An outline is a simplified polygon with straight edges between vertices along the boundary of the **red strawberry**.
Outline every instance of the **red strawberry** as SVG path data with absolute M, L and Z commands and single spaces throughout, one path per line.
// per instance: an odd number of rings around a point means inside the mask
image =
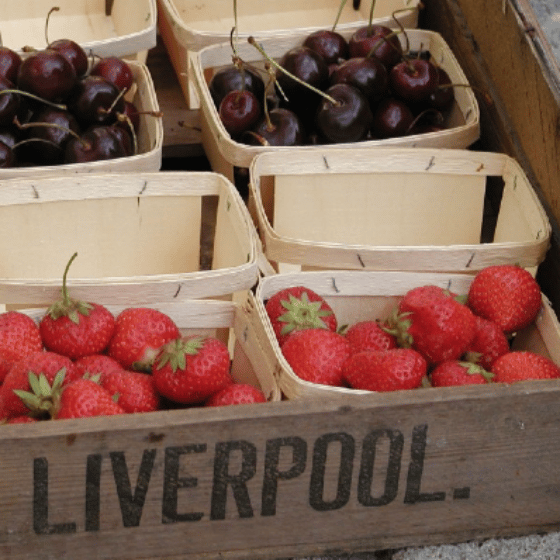
M 495 322 L 507 333 L 513 333 L 532 323 L 535 319 L 542 305 L 542 299 L 540 287 L 535 279 L 527 270 L 515 265 L 497 265 L 487 267 L 477 273 L 469 289 L 467 304 L 476 314 Z
M 297 376 L 304 380 L 314 383 L 333 386 L 343 386 L 342 369 L 344 363 L 351 353 L 351 345 L 343 335 L 326 329 L 318 328 L 293 332 L 286 340 L 281 348 L 283 355 Z
M 64 377 L 60 384 L 65 385 L 78 378 L 73 363 L 68 357 L 48 351 L 32 353 L 13 364 L 5 378 L 2 388 L 4 413 L 8 418 L 29 413 L 28 407 L 21 398 L 23 393 L 37 392 L 31 385 L 32 380 L 38 379 L 43 375 L 44 381 L 38 389 L 40 394 L 29 403 L 37 414 L 50 414 L 53 400 L 51 389 L 59 372 L 64 371 Z
M 156 355 L 161 347 L 167 343 L 180 337 L 180 332 L 177 326 L 169 316 L 159 310 L 148 308 L 137 307 L 123 310 L 116 318 L 116 326 L 114 334 L 109 344 L 108 355 L 118 361 L 124 369 L 134 369 L 149 372 Z
M 27 415 L 22 415 L 10 419 L 5 423 L 10 424 L 24 424 L 37 422 L 37 418 L 34 418 Z
M 156 390 L 153 376 L 147 373 L 125 370 L 121 368 L 102 372 L 99 383 L 104 388 L 112 395 L 116 401 L 127 413 L 146 412 L 157 411 L 160 407 L 160 397 Z
M 365 351 L 354 354 L 344 363 L 343 374 L 345 380 L 352 388 L 373 391 L 383 392 L 406 389 L 413 389 L 420 386 L 427 371 L 427 363 L 423 356 L 418 352 L 412 349 L 397 348 L 384 351 Z
M 114 400 L 109 392 L 97 383 L 89 379 L 80 378 L 67 385 L 62 392 L 57 410 L 53 417 L 59 419 L 78 418 L 113 415 L 125 413 L 124 409 L 118 404 Z
M 430 379 L 432 387 L 456 386 L 460 385 L 483 384 L 489 383 L 494 376 L 480 365 L 470 362 L 455 360 L 449 360 L 440 363 L 433 369 L 430 375 Z
M 205 402 L 205 406 L 221 406 L 245 404 L 260 403 L 266 402 L 266 398 L 263 392 L 250 384 L 238 383 L 232 383 L 216 393 Z
M 174 402 L 184 404 L 191 404 L 202 403 L 212 395 L 232 382 L 230 374 L 230 358 L 227 346 L 219 340 L 212 337 L 188 336 L 172 341 L 162 347 L 154 362 L 152 373 L 157 391 L 163 396 Z
M 67 275 L 70 266 L 78 253 L 74 253 L 67 265 L 63 275 L 62 298 L 50 306 L 46 314 L 41 320 L 39 326 L 44 345 L 49 350 L 76 359 L 85 355 L 103 352 L 107 347 L 115 328 L 115 320 L 112 314 L 102 305 L 73 299 L 69 295 L 66 283 Z
M 423 354 L 430 364 L 436 364 L 446 360 L 457 359 L 465 352 L 474 336 L 475 332 L 475 318 L 471 310 L 465 305 L 457 301 L 456 297 L 447 290 L 434 285 L 428 285 L 411 289 L 404 295 L 399 304 L 396 313 L 388 322 L 389 332 L 394 332 L 397 337 L 398 345 L 405 348 L 411 347 Z
M 500 356 L 510 351 L 508 339 L 498 324 L 492 321 L 483 318 L 479 316 L 475 316 L 476 322 L 475 336 L 469 345 L 466 353 L 463 357 L 464 361 L 472 362 L 478 364 L 486 370 L 490 370 L 492 363 Z
M 18 311 L 9 311 L 0 314 L 0 385 L 3 381 L 12 364 L 30 353 L 38 352 L 43 349 L 43 345 L 39 328 L 32 318 Z
M 352 347 L 352 352 L 358 352 L 368 350 L 388 350 L 397 347 L 396 338 L 388 333 L 381 327 L 377 321 L 361 321 L 349 327 L 345 334 Z
M 322 296 L 310 289 L 300 286 L 296 286 L 281 290 L 266 301 L 265 308 L 269 317 L 280 346 L 282 345 L 289 334 L 295 331 L 310 328 L 323 328 L 336 331 L 337 327 L 337 320 L 332 309 Z
M 84 356 L 74 362 L 75 369 L 80 378 L 86 375 L 89 377 L 95 376 L 116 370 L 120 371 L 124 370 L 119 362 L 109 356 L 102 354 L 94 354 L 90 355 Z
M 553 361 L 539 354 L 529 351 L 513 351 L 503 355 L 494 361 L 491 371 L 495 374 L 494 381 L 497 382 L 512 383 L 520 381 L 539 379 L 550 379 L 560 377 L 560 367 L 556 365 Z

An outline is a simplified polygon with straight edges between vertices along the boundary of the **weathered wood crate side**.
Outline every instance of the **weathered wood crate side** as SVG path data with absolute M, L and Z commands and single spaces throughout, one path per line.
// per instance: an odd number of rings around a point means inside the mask
M 68 285 L 75 298 L 88 297 L 101 303 L 117 303 L 131 298 L 144 303 L 225 296 L 251 288 L 258 279 L 258 239 L 247 208 L 234 186 L 223 176 L 210 172 L 171 172 L 129 173 L 75 174 L 62 177 L 41 177 L 3 181 L 0 194 L 0 301 L 5 304 L 47 305 L 58 298 L 64 269 L 71 254 L 79 253 L 68 274 Z M 210 261 L 203 266 L 203 257 Z
M 507 386 L 431 389 L 319 401 L 310 399 L 215 409 L 194 409 L 106 418 L 44 422 L 36 425 L 0 426 L 0 505 L 0 556 L 6 560 L 137 560 L 271 558 L 393 548 L 523 534 L 559 528 L 558 481 L 560 477 L 560 433 L 559 384 L 553 380 Z M 226 310 L 212 327 L 229 326 Z M 559 343 L 557 338 L 544 340 L 534 332 L 539 344 Z M 197 302 L 223 307 L 227 302 Z
M 331 148 L 292 152 L 289 162 L 278 153 L 264 153 L 256 156 L 250 167 L 250 207 L 256 218 L 265 254 L 278 271 L 286 264 L 303 268 L 374 270 L 447 271 L 474 272 L 492 264 L 513 263 L 529 268 L 537 267 L 544 258 L 549 245 L 550 228 L 546 214 L 522 169 L 513 159 L 503 154 L 466 150 L 382 147 L 375 150 L 356 148 L 352 152 Z M 499 192 L 498 212 L 492 215 L 484 206 L 495 190 Z M 503 183 L 495 187 L 489 184 L 489 179 L 500 179 Z
M 441 33 L 455 53 L 471 84 L 490 95 L 493 101 L 491 105 L 480 102 L 481 135 L 480 144 L 487 150 L 504 151 L 519 161 L 535 187 L 549 215 L 552 227 L 551 248 L 540 269 L 539 282 L 550 299 L 556 311 L 560 311 L 560 221 L 560 147 L 557 137 L 557 124 L 560 108 L 559 76 L 557 70 L 543 51 L 542 34 L 525 0 L 489 2 L 458 0 L 434 0 L 426 4 L 420 15 L 420 25 Z
M 231 64 L 231 46 L 228 42 L 206 47 L 197 53 L 191 53 L 190 72 L 201 102 L 200 113 L 202 142 L 208 159 L 213 170 L 233 180 L 234 167 L 248 168 L 253 158 L 259 153 L 268 152 L 288 154 L 295 150 L 315 149 L 315 146 L 290 147 L 268 146 L 250 146 L 233 140 L 224 127 L 209 92 L 208 81 L 216 69 Z M 456 102 L 450 113 L 446 129 L 441 131 L 381 140 L 372 140 L 330 145 L 341 149 L 352 150 L 357 147 L 377 147 L 382 146 L 454 148 L 466 148 L 479 138 L 479 112 L 478 103 L 474 94 L 470 88 L 456 87 L 455 92 Z M 446 70 L 453 83 L 466 84 L 467 80 L 452 52 L 440 34 L 429 31 L 416 29 L 408 29 L 407 34 L 411 50 L 427 50 L 442 68 Z M 302 43 L 305 36 L 293 34 L 286 37 L 265 39 L 260 42 L 269 56 L 276 59 L 282 56 L 291 48 Z M 239 46 L 238 53 L 243 60 L 256 65 L 262 64 L 264 57 L 251 45 L 243 41 Z M 405 39 L 401 33 L 399 37 L 405 47 Z M 348 32 L 341 35 L 349 36 Z
M 188 75 L 189 54 L 212 44 L 229 42 L 232 28 L 235 24 L 234 14 L 230 0 L 220 0 L 201 4 L 193 0 L 158 0 L 158 20 L 161 36 L 168 51 L 189 108 L 196 109 L 201 105 L 195 88 Z M 295 33 L 308 34 L 316 30 L 330 28 L 334 25 L 340 4 L 337 0 L 316 0 L 303 4 L 297 0 L 289 0 L 285 2 L 251 0 L 237 5 L 237 37 L 245 41 L 250 34 L 260 39 L 285 36 Z M 395 26 L 393 14 L 404 27 L 411 28 L 417 27 L 419 0 L 382 0 L 375 3 L 373 18 L 375 23 Z M 354 30 L 368 22 L 370 7 L 367 3 L 359 3 L 356 10 L 351 3 L 347 3 L 341 13 L 337 30 Z
M 33 0 L 20 2 L 3 2 L 0 6 L 0 27 L 2 31 L 2 44 L 17 51 L 29 46 L 39 49 L 45 48 L 48 42 L 63 38 L 75 40 L 89 53 L 98 56 L 126 56 L 136 61 L 145 62 L 147 51 L 156 45 L 157 31 L 157 9 L 156 0 L 114 0 L 110 2 L 103 0 L 62 0 L 56 3 L 57 10 L 50 15 L 46 34 L 45 25 L 49 12 L 53 7 L 51 0 Z

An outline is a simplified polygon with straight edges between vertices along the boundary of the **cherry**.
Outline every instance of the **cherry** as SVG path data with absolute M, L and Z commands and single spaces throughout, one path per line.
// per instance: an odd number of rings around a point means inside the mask
M 121 114 L 126 118 L 118 121 L 119 126 L 123 127 L 128 132 L 130 132 L 130 127 L 129 127 L 127 119 L 129 119 L 136 134 L 138 132 L 140 125 L 140 114 L 133 102 L 126 100 L 124 102 L 124 109 Z
M 373 123 L 371 128 L 372 134 L 378 138 L 382 139 L 403 136 L 408 132 L 414 120 L 413 114 L 407 104 L 400 100 L 393 98 L 384 98 L 379 104 L 373 116 Z
M 0 140 L 0 168 L 5 168 L 14 167 L 16 160 L 12 148 Z
M 67 101 L 68 109 L 73 113 L 80 124 L 84 129 L 91 125 L 102 124 L 111 124 L 116 121 L 116 112 L 122 113 L 125 108 L 124 99 L 120 92 L 115 85 L 99 75 L 89 75 L 79 81 L 68 97 Z
M 356 142 L 365 138 L 372 124 L 372 115 L 368 100 L 358 89 L 348 84 L 341 83 L 334 85 L 327 89 L 326 93 L 339 103 L 335 105 L 327 99 L 321 100 L 316 118 L 316 123 L 318 131 L 327 141 L 337 143 Z
M 87 55 L 83 48 L 79 44 L 72 40 L 68 39 L 59 39 L 50 43 L 47 48 L 57 51 L 61 54 L 71 63 L 75 70 L 77 77 L 82 77 L 86 74 L 88 67 L 88 60 Z
M 5 78 L 0 77 L 0 126 L 6 126 L 12 124 L 15 116 L 17 115 L 20 107 L 20 98 L 18 94 L 13 91 L 14 84 Z M 8 92 L 2 93 L 3 90 L 11 90 Z
M 438 80 L 438 85 L 433 92 L 428 95 L 427 102 L 428 106 L 441 111 L 445 111 L 451 108 L 452 105 L 455 98 L 453 87 L 440 87 L 451 84 L 451 80 L 446 71 L 439 66 L 437 66 Z
M 220 104 L 219 113 L 221 120 L 229 134 L 234 137 L 251 128 L 256 124 L 262 113 L 261 104 L 252 92 L 246 90 L 241 91 L 231 91 L 225 96 Z
M 329 30 L 319 30 L 308 35 L 302 45 L 307 47 L 318 53 L 328 64 L 338 63 L 342 59 L 348 59 L 349 53 L 348 43 L 344 37 L 335 31 Z
M 90 75 L 102 77 L 116 86 L 120 90 L 129 90 L 132 86 L 134 82 L 134 76 L 131 68 L 126 61 L 114 56 L 108 56 L 101 59 L 95 63 L 91 70 Z
M 13 148 L 20 138 L 20 134 L 18 130 L 15 126 L 4 126 L 0 128 L 0 141 L 2 142 L 11 148 Z
M 16 84 L 18 71 L 22 61 L 21 56 L 16 51 L 4 46 L 0 46 L 0 77 L 6 78 L 11 82 Z
M 350 57 L 358 57 L 375 56 L 385 65 L 388 70 L 402 58 L 402 46 L 396 34 L 391 28 L 381 25 L 367 25 L 356 30 L 348 41 Z
M 420 102 L 426 100 L 430 94 L 434 92 L 438 85 L 438 72 L 436 66 L 429 61 L 419 58 L 409 60 L 405 60 L 398 63 L 392 68 L 389 74 L 389 83 L 391 89 L 397 97 L 407 102 Z
M 56 51 L 49 49 L 34 52 L 27 57 L 23 59 L 18 71 L 16 87 L 49 101 L 64 99 L 77 82 L 77 77 L 73 66 L 63 55 Z
M 241 141 L 248 144 L 255 145 L 286 146 L 296 146 L 304 144 L 305 136 L 302 123 L 296 114 L 289 110 L 284 108 L 277 108 L 269 111 L 269 121 L 265 116 L 258 122 L 252 130 L 244 133 L 241 137 Z
M 94 126 L 89 129 L 78 138 L 71 138 L 66 145 L 64 163 L 86 163 L 95 161 L 112 159 L 129 156 L 133 154 L 132 143 L 129 135 L 121 128 L 114 125 L 106 126 Z
M 355 87 L 361 91 L 369 101 L 370 105 L 374 105 L 387 95 L 388 87 L 388 75 L 385 67 L 377 58 L 355 57 L 342 62 L 332 73 L 330 79 L 331 84 L 342 83 L 346 83 Z
M 250 68 L 244 67 L 240 70 L 236 65 L 231 65 L 220 69 L 213 75 L 209 83 L 209 90 L 212 98 L 217 109 L 219 109 L 220 104 L 225 95 L 231 91 L 239 91 L 245 89 L 253 93 L 260 102 L 264 97 L 265 86 L 262 79 L 258 73 Z

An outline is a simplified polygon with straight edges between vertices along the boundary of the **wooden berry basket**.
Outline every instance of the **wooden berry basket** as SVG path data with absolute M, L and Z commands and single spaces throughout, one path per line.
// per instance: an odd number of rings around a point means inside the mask
M 276 352 L 280 366 L 277 381 L 282 392 L 289 399 L 306 399 L 315 398 L 333 400 L 344 400 L 350 396 L 365 395 L 367 391 L 321 385 L 302 380 L 295 373 L 283 356 L 265 309 L 265 303 L 273 294 L 287 287 L 304 286 L 324 296 L 333 309 L 339 325 L 351 325 L 359 321 L 383 319 L 387 318 L 400 298 L 410 289 L 424 285 L 436 285 L 461 295 L 467 292 L 474 275 L 451 273 L 369 271 L 336 271 L 332 270 L 289 273 L 266 276 L 260 281 L 256 291 L 256 305 L 271 346 Z M 552 359 L 556 364 L 560 365 L 560 325 L 547 299 L 543 294 L 543 305 L 536 322 L 515 337 L 515 348 L 535 351 Z M 480 386 L 480 391 L 488 391 L 498 398 L 517 389 L 502 384 Z M 441 392 L 439 388 L 415 390 L 415 393 L 429 394 L 432 399 L 437 400 Z M 560 380 L 553 380 L 552 384 L 560 391 Z M 459 394 L 464 388 L 454 387 Z M 521 387 L 527 388 L 528 383 L 521 383 Z
M 512 158 L 503 154 L 464 150 L 446 150 L 431 148 L 395 148 L 383 147 L 378 149 L 356 148 L 350 153 L 346 150 L 333 148 L 292 151 L 288 162 L 278 151 L 256 155 L 250 167 L 250 207 L 257 223 L 265 255 L 277 272 L 300 268 L 474 272 L 489 265 L 510 263 L 533 269 L 543 261 L 550 243 L 551 228 L 544 208 L 520 165 Z
M 45 176 L 58 176 L 79 173 L 126 172 L 154 172 L 160 170 L 162 162 L 163 139 L 164 135 L 162 119 L 160 116 L 141 114 L 137 137 L 138 153 L 131 156 L 93 162 L 51 165 L 5 168 L 0 169 L 0 182 L 4 179 L 30 177 L 38 175 Z M 128 63 L 133 73 L 135 84 L 128 94 L 126 98 L 133 102 L 139 112 L 159 112 L 160 110 L 153 80 L 148 68 L 144 63 L 130 60 Z
M 47 37 L 49 42 L 62 38 L 74 40 L 82 46 L 88 54 L 99 56 L 116 56 L 134 59 L 145 63 L 148 50 L 156 45 L 157 25 L 157 9 L 156 0 L 61 0 L 54 3 L 59 9 L 51 14 L 48 23 Z M 46 47 L 45 26 L 49 11 L 54 7 L 52 0 L 34 0 L 23 2 L 2 2 L 0 9 L 0 27 L 2 34 L 2 44 L 18 52 L 28 45 L 38 50 Z
M 257 237 L 247 209 L 237 191 L 223 176 L 210 172 L 159 172 L 155 173 L 78 174 L 55 177 L 37 177 L 0 182 L 0 262 L 0 302 L 6 304 L 45 305 L 60 293 L 62 274 L 73 252 L 79 253 L 68 273 L 68 284 L 77 298 L 85 292 L 98 301 L 117 303 L 123 299 L 135 299 L 146 303 L 221 296 L 225 297 L 252 287 L 258 279 Z
M 221 0 L 203 3 L 192 0 L 158 0 L 159 15 L 158 20 L 161 35 L 175 70 L 188 106 L 192 109 L 199 108 L 200 103 L 194 87 L 188 76 L 189 54 L 213 44 L 229 42 L 231 30 L 235 24 L 232 0 Z M 318 0 L 302 3 L 298 0 L 279 2 L 272 0 L 258 1 L 250 0 L 238 3 L 238 16 L 239 36 L 244 40 L 250 35 L 260 38 L 285 37 L 294 34 L 307 34 L 319 29 L 333 27 L 340 5 L 339 0 Z M 418 24 L 419 0 L 384 0 L 376 2 L 373 14 L 374 23 L 395 26 L 393 12 L 400 10 L 395 16 L 404 27 L 413 28 Z M 356 29 L 369 21 L 370 2 L 359 2 L 356 10 L 351 3 L 347 2 L 341 13 L 337 31 L 347 31 Z
M 191 73 L 199 95 L 201 104 L 200 115 L 203 145 L 213 170 L 233 179 L 233 167 L 248 168 L 256 155 L 265 152 L 273 152 L 285 155 L 296 150 L 314 150 L 316 146 L 291 147 L 261 146 L 249 146 L 233 140 L 222 124 L 210 94 L 208 83 L 214 71 L 231 63 L 231 47 L 228 42 L 207 47 L 192 55 Z M 405 147 L 466 148 L 479 138 L 479 108 L 477 100 L 471 88 L 465 87 L 454 87 L 456 101 L 446 124 L 447 128 L 442 131 L 381 140 L 370 140 L 362 142 L 351 142 L 343 144 L 331 144 L 330 146 L 352 151 L 360 147 L 375 147 L 382 146 Z M 428 49 L 433 59 L 447 72 L 453 84 L 469 84 L 454 55 L 439 33 L 419 29 L 406 29 L 411 51 Z M 302 43 L 305 35 L 293 35 L 288 37 L 273 38 L 260 41 L 266 53 L 274 59 L 278 59 L 290 49 Z M 251 44 L 241 41 L 238 50 L 239 56 L 247 62 L 257 66 L 263 61 L 262 56 Z M 405 49 L 405 39 L 401 33 L 399 37 Z M 342 32 L 349 38 L 350 34 Z

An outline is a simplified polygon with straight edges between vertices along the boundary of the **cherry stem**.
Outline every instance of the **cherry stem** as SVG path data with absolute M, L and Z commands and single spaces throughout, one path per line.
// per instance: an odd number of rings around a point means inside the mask
M 121 122 L 125 121 L 130 130 L 133 142 L 133 155 L 138 155 L 138 149 L 137 136 L 132 122 L 128 115 L 120 113 L 117 113 L 117 121 Z
M 238 24 L 238 17 L 237 0 L 233 0 L 234 21 L 235 37 L 235 46 L 233 50 L 233 51 L 236 55 L 237 53 L 236 47 L 239 45 Z
M 269 92 L 272 85 L 276 82 L 275 75 L 270 65 L 271 64 L 266 63 L 266 68 L 269 74 L 269 80 L 265 87 L 263 105 L 263 110 L 265 118 L 267 125 L 267 130 L 270 132 L 274 130 L 274 126 L 271 120 L 268 107 L 268 103 L 267 96 Z
M 32 128 L 38 127 L 51 128 L 56 128 L 69 133 L 77 139 L 81 138 L 75 131 L 67 127 L 65 127 L 56 123 L 43 122 L 41 121 L 33 122 L 21 123 L 17 117 L 14 117 L 14 121 L 13 121 L 17 128 L 22 130 Z
M 12 149 L 15 150 L 22 145 L 34 142 L 40 142 L 49 144 L 59 150 L 62 150 L 61 146 L 49 140 L 40 138 L 29 138 L 20 141 L 13 145 Z
M 402 54 L 393 43 L 388 40 L 396 35 L 397 37 L 400 32 L 394 31 L 385 36 L 386 35 L 381 35 L 379 41 L 377 41 L 367 54 L 365 58 L 369 58 L 374 55 L 379 47 L 384 43 L 386 43 L 393 49 L 401 55 Z
M 302 80 L 292 74 L 271 58 L 264 50 L 262 46 L 255 41 L 253 36 L 248 37 L 248 42 L 256 48 L 273 66 L 294 80 L 298 83 L 320 95 L 336 106 L 340 106 L 342 104 L 333 98 L 333 97 Z
M 7 88 L 0 91 L 0 95 L 7 93 L 13 93 L 22 95 L 43 103 L 52 107 L 62 110 L 67 110 L 67 107 L 64 105 L 55 103 L 42 98 L 28 92 L 22 90 L 12 89 Z
M 49 11 L 45 22 L 45 40 L 47 45 L 51 44 L 50 43 L 48 37 L 48 28 L 50 17 L 53 12 L 61 10 L 59 9 L 61 8 L 57 6 L 53 6 Z
M 401 22 L 397 19 L 396 14 L 406 11 L 409 11 L 409 8 L 401 8 L 403 9 L 396 10 L 392 13 L 392 17 L 395 22 L 398 26 L 400 30 L 404 35 L 406 40 L 406 45 L 405 52 L 408 52 L 410 50 L 410 46 L 409 39 L 404 27 Z
M 245 132 L 245 134 L 250 135 L 257 139 L 262 146 L 270 146 L 270 144 L 267 139 L 263 137 L 263 136 L 256 133 L 253 131 L 249 130 Z
M 371 6 L 370 9 L 368 24 L 368 36 L 370 36 L 372 32 L 372 26 L 374 9 L 376 4 L 376 0 L 372 0 Z
M 443 121 L 443 116 L 441 112 L 432 108 L 430 108 L 423 111 L 419 114 L 415 118 L 410 125 L 407 130 L 407 134 L 416 126 L 421 119 L 427 115 L 432 114 L 436 115 L 437 121 L 441 124 Z
M 346 4 L 347 0 L 342 0 L 342 1 L 339 6 L 338 12 L 334 23 L 332 29 L 333 33 L 335 30 L 336 26 L 337 26 L 344 7 Z

